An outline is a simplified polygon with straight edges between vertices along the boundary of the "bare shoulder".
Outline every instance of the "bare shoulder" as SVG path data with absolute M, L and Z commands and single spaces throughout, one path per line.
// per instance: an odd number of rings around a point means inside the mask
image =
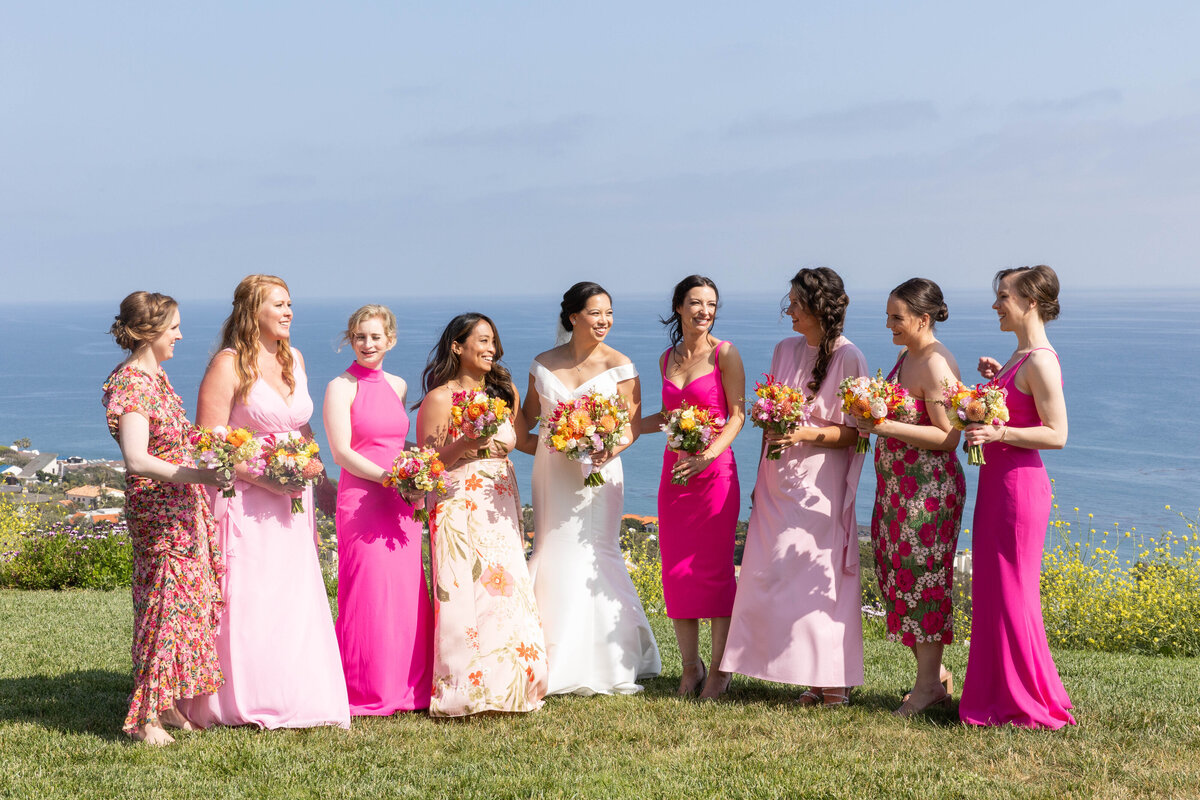
M 1032 371 L 1048 378 L 1057 378 L 1061 376 L 1061 366 L 1056 351 L 1049 349 L 1038 349 L 1031 352 L 1026 361 L 1026 366 L 1032 367 Z
M 407 384 L 405 380 L 399 376 L 384 372 L 384 377 L 395 392 L 402 397 L 407 393 Z
M 633 363 L 628 356 L 606 344 L 601 344 L 602 349 L 603 362 L 606 369 L 610 369 L 627 364 Z
M 290 347 L 290 351 L 294 360 L 298 363 L 301 369 L 305 369 L 305 362 L 302 354 L 299 349 L 294 347 Z
M 447 384 L 443 384 L 429 391 L 421 401 L 421 409 L 428 408 L 432 410 L 439 409 L 444 409 L 448 410 L 452 403 L 452 394 L 451 390 Z
M 568 345 L 561 345 L 538 354 L 533 360 L 549 370 L 557 369 L 565 365 L 565 353 Z

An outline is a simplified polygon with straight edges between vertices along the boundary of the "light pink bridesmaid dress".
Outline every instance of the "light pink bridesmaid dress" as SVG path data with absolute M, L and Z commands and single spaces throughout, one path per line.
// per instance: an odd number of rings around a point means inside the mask
M 822 687 L 858 686 L 863 683 L 863 653 L 855 494 L 864 458 L 851 447 L 834 449 L 804 443 L 785 449 L 780 460 L 760 460 L 753 505 L 726 649 L 719 669 L 777 682 Z M 817 396 L 809 425 L 849 424 L 836 394 L 843 378 L 867 374 L 864 355 L 843 336 L 836 343 L 827 372 Z M 770 370 L 781 382 L 806 392 L 818 350 L 802 336 L 785 339 L 776 346 Z
M 217 649 L 226 683 L 217 693 L 181 703 L 187 716 L 199 725 L 255 725 L 266 728 L 298 728 L 331 725 L 349 728 L 350 717 L 346 686 L 330 609 L 318 560 L 311 488 L 304 491 L 304 512 L 292 515 L 290 498 L 238 480 L 235 498 L 216 497 L 214 508 L 227 567 L 223 586 L 226 608 L 218 626 Z M 261 378 L 255 382 L 245 403 L 234 402 L 228 424 L 252 429 L 257 435 L 296 436 L 314 411 L 303 368 L 295 364 L 295 388 L 290 405 Z

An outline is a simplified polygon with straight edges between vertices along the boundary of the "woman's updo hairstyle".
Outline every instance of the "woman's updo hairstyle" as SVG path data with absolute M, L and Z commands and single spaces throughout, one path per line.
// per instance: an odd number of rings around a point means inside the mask
M 949 318 L 948 308 L 945 302 L 941 289 L 936 283 L 928 279 L 920 278 L 911 278 L 893 289 L 890 295 L 903 302 L 914 315 L 918 316 L 929 315 L 932 329 L 937 322 L 945 321 Z
M 601 286 L 597 283 L 589 281 L 583 281 L 575 284 L 566 291 L 562 298 L 560 316 L 559 320 L 562 330 L 569 334 L 573 328 L 569 317 L 584 310 L 589 299 L 597 295 L 605 295 L 611 299 L 611 295 Z
M 1061 312 L 1058 298 L 1060 287 L 1058 277 L 1053 269 L 1045 265 L 1004 269 L 997 272 L 993 281 L 993 290 L 998 291 L 1001 281 L 1009 276 L 1013 277 L 1011 288 L 1021 296 L 1035 301 L 1040 319 L 1045 323 L 1057 318 Z
M 683 341 L 682 322 L 678 309 L 683 303 L 688 292 L 695 288 L 702 287 L 711 288 L 717 297 L 719 308 L 719 291 L 715 283 L 709 278 L 697 274 L 693 274 L 683 279 L 674 287 L 671 304 L 671 315 L 664 319 L 660 317 L 660 322 L 668 328 L 668 335 L 673 348 Z M 710 330 L 715 324 L 715 317 Z
M 800 304 L 820 320 L 823 333 L 822 339 L 818 344 L 818 354 L 813 368 L 812 379 L 807 386 L 814 394 L 819 391 L 827 372 L 836 341 L 842 334 L 849 299 L 845 292 L 843 281 L 835 271 L 827 267 L 801 269 L 791 280 L 791 288 Z
M 119 312 L 110 328 L 110 332 L 119 346 L 130 353 L 147 344 L 167 329 L 178 306 L 177 302 L 169 296 L 155 292 L 135 291 L 124 298 L 121 303 Z
M 351 314 L 347 323 L 347 327 L 342 335 L 339 346 L 352 344 L 354 334 L 359 326 L 371 319 L 379 319 L 383 326 L 389 349 L 394 346 L 397 340 L 397 324 L 395 315 L 388 307 L 380 304 L 369 304 L 361 307 Z

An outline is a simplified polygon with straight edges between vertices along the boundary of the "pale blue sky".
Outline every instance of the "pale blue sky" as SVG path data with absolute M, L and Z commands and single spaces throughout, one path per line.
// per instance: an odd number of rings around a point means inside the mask
M 948 287 L 985 289 L 998 266 L 1050 262 L 1070 287 L 1198 285 L 1200 236 L 1200 5 L 1193 3 L 795 3 L 308 3 L 58 3 L 6 3 L 0 14 L 0 261 L 5 275 L 3 300 L 117 299 L 137 287 L 167 291 L 180 298 L 227 297 L 242 274 L 263 270 L 285 276 L 297 296 L 444 294 L 457 290 L 554 293 L 580 278 L 599 279 L 615 292 L 660 291 L 693 270 L 710 274 L 726 287 L 775 291 L 799 265 L 830 264 L 857 287 L 887 288 L 912 275 L 930 276 Z

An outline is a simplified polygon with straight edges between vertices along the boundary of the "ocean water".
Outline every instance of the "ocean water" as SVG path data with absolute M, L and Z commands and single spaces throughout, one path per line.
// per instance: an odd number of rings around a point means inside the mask
M 1194 514 L 1200 503 L 1200 435 L 1186 412 L 1199 396 L 1200 291 L 1171 292 L 1081 292 L 1063 295 L 1063 316 L 1047 330 L 1062 360 L 1070 426 L 1067 448 L 1043 454 L 1063 516 L 1079 526 L 1155 533 L 1180 526 L 1180 519 L 1164 505 Z M 92 458 L 119 458 L 119 450 L 106 431 L 99 386 L 123 356 L 106 332 L 118 305 L 113 303 L 0 306 L 3 390 L 0 394 L 0 443 L 28 436 L 37 449 Z M 410 382 L 410 403 L 420 395 L 416 387 L 428 353 L 445 323 L 459 311 L 478 310 L 496 319 L 504 349 L 504 359 L 524 396 L 530 360 L 553 344 L 558 299 L 553 297 L 365 298 L 345 300 L 296 299 L 292 343 L 304 352 L 316 409 L 312 425 L 324 443 L 320 412 L 324 386 L 353 360 L 349 347 L 338 353 L 337 342 L 349 313 L 364 302 L 386 302 L 399 317 L 399 341 L 384 366 Z M 775 295 L 726 293 L 714 332 L 738 346 L 746 366 L 748 392 L 769 363 L 774 344 L 793 333 L 778 309 L 783 289 Z M 976 381 L 975 362 L 984 353 L 1004 361 L 1014 347 L 1014 337 L 998 330 L 989 293 L 947 293 L 952 317 L 938 328 L 939 338 L 954 352 L 968 383 Z M 666 298 L 616 297 L 616 322 L 608 343 L 629 355 L 640 369 L 645 406 L 658 408 L 661 384 L 656 359 L 668 343 L 658 316 L 668 312 Z M 194 413 L 197 389 L 228 306 L 227 302 L 186 302 L 181 307 L 183 339 L 165 368 L 190 413 Z M 871 369 L 890 370 L 897 353 L 884 326 L 884 292 L 853 295 L 845 333 L 865 354 Z M 663 443 L 661 435 L 642 438 L 624 454 L 627 512 L 654 515 Z M 735 443 L 746 518 L 759 448 L 759 431 L 747 426 Z M 869 460 L 860 481 L 857 503 L 859 523 L 869 522 L 875 482 Z M 518 453 L 513 456 L 524 500 L 529 501 L 532 458 Z M 969 529 L 977 469 L 966 466 L 969 490 L 964 527 Z

